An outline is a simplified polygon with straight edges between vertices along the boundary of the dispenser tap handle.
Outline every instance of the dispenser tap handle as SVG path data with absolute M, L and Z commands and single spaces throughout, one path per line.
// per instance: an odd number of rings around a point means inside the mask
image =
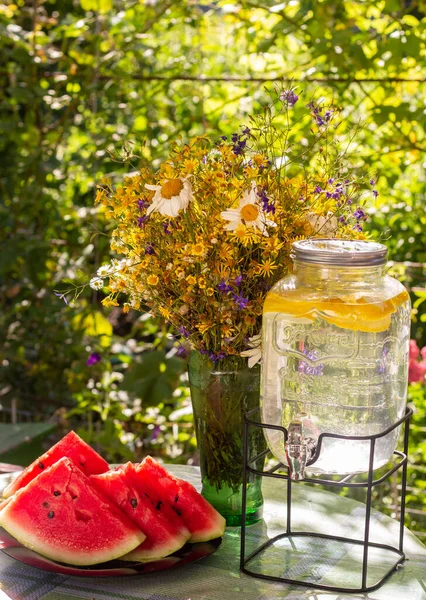
M 285 446 L 285 451 L 291 480 L 298 481 L 304 479 L 305 473 L 305 468 L 307 460 L 307 444 L 304 438 L 302 421 L 296 420 L 291 422 L 288 428 L 288 437 Z

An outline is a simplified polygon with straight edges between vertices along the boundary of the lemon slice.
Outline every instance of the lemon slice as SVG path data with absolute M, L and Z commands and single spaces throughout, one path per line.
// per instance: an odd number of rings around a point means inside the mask
M 318 317 L 338 327 L 355 331 L 370 332 L 383 332 L 390 326 L 392 314 L 396 312 L 399 307 L 409 299 L 408 291 L 404 290 L 396 296 L 383 302 L 372 303 L 362 295 L 344 300 L 338 296 L 320 300 L 303 300 L 294 292 L 288 292 L 284 297 L 273 292 L 267 295 L 264 307 L 264 313 L 271 312 L 288 314 L 297 318 L 308 319 L 311 323 Z

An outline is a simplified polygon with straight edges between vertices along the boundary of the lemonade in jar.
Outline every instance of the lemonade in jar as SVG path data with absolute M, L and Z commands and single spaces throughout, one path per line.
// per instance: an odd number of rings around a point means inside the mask
M 410 326 L 410 301 L 408 293 L 401 283 L 385 274 L 387 248 L 382 244 L 356 240 L 326 239 L 311 239 L 293 243 L 294 272 L 274 285 L 266 297 L 263 315 L 263 355 L 261 397 L 263 423 L 284 426 L 306 447 L 306 460 L 313 456 L 321 432 L 349 436 L 366 436 L 382 432 L 403 416 L 406 404 Z M 324 437 L 318 460 L 307 468 L 310 474 L 348 474 L 368 471 L 369 465 L 370 441 L 346 440 Z M 384 465 L 390 458 L 396 446 L 399 427 L 375 441 L 374 469 Z M 281 431 L 265 430 L 269 446 L 276 457 L 285 464 L 289 463 Z

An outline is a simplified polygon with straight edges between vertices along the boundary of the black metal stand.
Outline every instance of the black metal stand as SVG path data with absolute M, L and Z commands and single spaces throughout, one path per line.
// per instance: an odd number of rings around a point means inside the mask
M 259 416 L 259 409 L 255 409 L 247 413 L 244 420 L 244 451 L 242 513 L 240 568 L 245 574 L 264 579 L 329 591 L 359 593 L 372 591 L 380 587 L 396 568 L 406 560 L 403 550 L 404 525 L 409 427 L 409 419 L 414 412 L 407 407 L 405 415 L 394 424 L 380 433 L 369 436 L 346 436 L 324 433 L 319 436 L 318 443 L 315 454 L 307 465 L 313 464 L 319 457 L 324 437 L 346 440 L 370 442 L 369 467 L 366 482 L 353 482 L 354 475 L 343 476 L 339 481 L 306 477 L 303 481 L 295 482 L 290 479 L 287 466 L 281 463 L 266 471 L 257 470 L 251 466 L 271 453 L 268 449 L 253 457 L 249 457 L 248 432 L 250 427 L 281 431 L 286 443 L 288 435 L 286 428 L 262 423 L 255 419 Z M 248 564 L 257 556 L 282 538 L 321 538 L 345 544 L 353 544 L 363 547 L 362 569 L 360 575 L 361 584 L 359 588 L 348 588 L 322 584 L 314 582 L 269 575 L 263 571 L 266 560 L 262 564 L 262 571 L 257 572 L 249 568 Z M 364 537 L 362 540 L 306 531 L 292 531 L 292 484 L 304 483 L 323 484 L 342 488 L 357 487 L 365 488 L 367 492 L 365 515 Z M 248 473 L 252 473 L 260 476 L 287 480 L 286 515 L 286 531 L 268 540 L 247 556 L 245 555 L 246 539 L 246 527 L 247 487 Z M 373 488 L 386 480 L 402 466 L 399 543 L 398 547 L 370 542 L 370 520 Z M 373 469 L 376 440 L 385 436 L 402 425 L 404 426 L 403 452 L 395 450 L 394 455 L 398 457 L 397 461 L 381 478 L 375 479 Z M 367 585 L 368 569 L 368 554 L 370 548 L 379 548 L 396 555 L 396 560 L 380 579 L 371 585 Z M 288 471 L 283 474 L 276 472 L 279 470 Z

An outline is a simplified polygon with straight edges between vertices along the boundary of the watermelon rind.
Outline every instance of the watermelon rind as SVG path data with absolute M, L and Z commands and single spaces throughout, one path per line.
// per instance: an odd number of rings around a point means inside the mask
M 15 494 L 0 511 L 0 525 L 24 546 L 52 560 L 76 566 L 89 566 L 117 559 L 138 547 L 144 541 L 145 536 L 126 515 L 122 513 L 106 498 L 93 488 L 89 479 L 68 459 L 64 457 L 47 469 L 35 479 Z
M 77 435 L 74 431 L 71 431 L 45 453 L 38 458 L 19 474 L 3 491 L 3 498 L 10 498 L 14 493 L 44 472 L 45 470 L 64 456 L 73 461 L 75 465 L 87 475 L 101 473 L 109 470 L 109 465 L 100 455 Z

